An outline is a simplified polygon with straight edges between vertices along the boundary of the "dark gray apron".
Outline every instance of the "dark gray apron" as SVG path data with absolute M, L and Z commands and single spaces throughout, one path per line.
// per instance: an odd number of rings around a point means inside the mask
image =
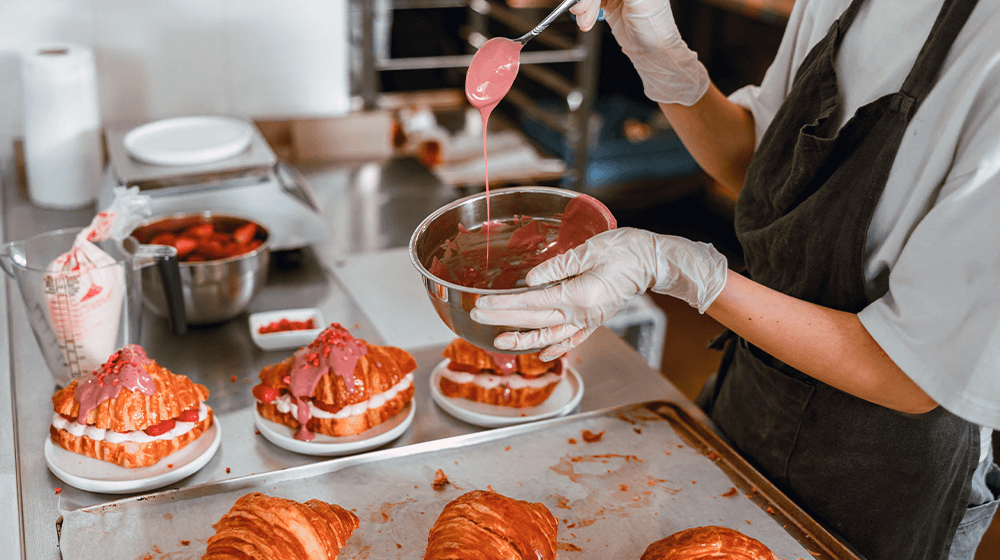
M 800 504 L 869 559 L 944 559 L 970 499 L 971 478 L 979 458 L 978 427 L 940 408 L 919 416 L 899 413 L 849 395 L 784 364 L 743 339 L 732 336 L 714 385 L 707 386 L 699 402 L 734 445 Z M 841 104 L 834 63 L 838 48 L 863 0 L 855 0 L 798 69 L 791 92 L 764 135 L 749 168 L 745 185 L 737 203 L 735 226 L 744 251 L 748 275 L 761 284 L 794 297 L 854 314 L 870 303 L 865 290 L 863 259 L 866 233 L 909 120 L 935 82 L 945 56 L 977 1 L 947 0 L 900 91 L 861 107 L 839 132 L 835 128 Z

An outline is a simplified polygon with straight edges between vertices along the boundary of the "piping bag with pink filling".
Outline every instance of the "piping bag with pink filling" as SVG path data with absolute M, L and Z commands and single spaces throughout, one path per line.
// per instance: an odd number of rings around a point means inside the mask
M 95 216 L 91 223 L 78 234 L 71 249 L 53 260 L 47 267 L 48 274 L 45 278 L 49 318 L 65 360 L 80 375 L 98 369 L 106 358 L 118 349 L 118 334 L 123 325 L 122 310 L 128 295 L 125 274 L 131 271 L 131 262 L 113 257 L 95 243 L 111 239 L 123 240 L 138 220 L 150 214 L 148 195 L 140 195 L 137 187 L 115 189 L 115 196 L 108 208 Z M 126 340 L 125 343 L 137 343 L 139 340 Z

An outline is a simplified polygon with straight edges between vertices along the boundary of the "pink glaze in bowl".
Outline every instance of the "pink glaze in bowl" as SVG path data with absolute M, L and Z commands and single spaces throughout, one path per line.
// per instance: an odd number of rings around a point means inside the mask
M 417 227 L 410 240 L 409 253 L 412 264 L 420 273 L 429 298 L 440 318 L 456 335 L 488 351 L 506 353 L 527 353 L 539 350 L 535 349 L 514 352 L 499 350 L 492 343 L 499 333 L 524 330 L 513 326 L 483 325 L 472 320 L 469 314 L 477 299 L 484 295 L 520 293 L 549 286 L 527 287 L 522 278 L 537 263 L 576 246 L 595 234 L 616 228 L 616 219 L 603 204 L 590 196 L 570 190 L 536 186 L 525 186 L 490 190 L 490 224 L 499 225 L 490 229 L 490 275 L 485 275 L 485 257 L 486 237 L 483 226 L 487 221 L 487 193 L 480 193 L 457 200 L 433 212 Z M 534 247 L 523 260 L 507 260 L 502 267 L 495 266 L 502 261 L 517 256 L 514 247 L 524 247 L 525 240 Z M 543 236 L 525 235 L 525 224 L 533 228 L 536 221 Z M 442 258 L 446 244 L 451 246 L 450 261 Z M 447 260 L 452 266 L 441 266 Z

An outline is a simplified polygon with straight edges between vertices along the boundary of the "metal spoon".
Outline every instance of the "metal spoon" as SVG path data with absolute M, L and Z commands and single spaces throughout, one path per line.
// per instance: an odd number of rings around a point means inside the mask
M 552 22 L 580 0 L 563 0 L 555 9 L 534 28 L 523 36 L 513 40 L 523 45 L 546 29 Z
M 466 76 L 465 92 L 468 100 L 482 112 L 484 121 L 492 110 L 511 88 L 519 67 L 521 50 L 526 43 L 546 29 L 550 23 L 580 0 L 564 0 L 533 29 L 517 39 L 498 37 L 491 38 L 481 45 L 473 58 Z

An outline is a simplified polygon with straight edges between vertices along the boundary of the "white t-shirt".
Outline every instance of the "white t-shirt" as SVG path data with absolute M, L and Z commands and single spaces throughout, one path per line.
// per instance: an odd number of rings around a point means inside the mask
M 894 362 L 932 398 L 952 413 L 983 426 L 983 442 L 988 444 L 991 429 L 1000 429 L 1000 0 L 980 0 L 949 52 L 937 82 L 909 124 L 869 228 L 864 258 L 866 289 L 874 302 L 859 313 L 861 322 Z M 909 72 L 942 5 L 942 0 L 867 0 L 842 42 L 835 64 L 845 111 L 839 118 L 842 126 L 859 107 L 898 89 Z M 791 87 L 797 69 L 810 50 L 848 6 L 851 0 L 797 0 L 778 52 L 761 85 L 744 87 L 730 98 L 753 113 L 758 142 Z

